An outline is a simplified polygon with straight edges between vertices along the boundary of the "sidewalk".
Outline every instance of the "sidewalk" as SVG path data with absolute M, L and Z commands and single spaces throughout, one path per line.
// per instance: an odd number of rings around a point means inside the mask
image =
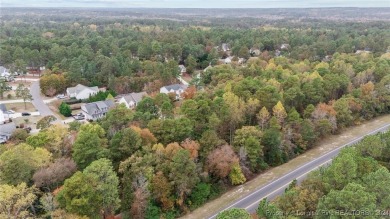
M 328 152 L 370 132 L 390 123 L 390 115 L 385 115 L 374 119 L 358 126 L 351 127 L 340 133 L 342 134 L 330 136 L 318 142 L 316 147 L 280 166 L 272 168 L 256 177 L 243 185 L 235 187 L 223 194 L 219 197 L 205 204 L 199 208 L 180 218 L 187 219 L 207 218 L 216 213 L 218 209 L 221 209 L 249 194 L 256 189 L 263 186 L 272 181 L 288 173 L 302 165 Z
M 6 100 L 0 101 L 0 104 L 15 103 L 24 103 L 23 99 L 15 99 L 13 100 Z M 26 100 L 26 102 L 30 102 L 32 101 Z

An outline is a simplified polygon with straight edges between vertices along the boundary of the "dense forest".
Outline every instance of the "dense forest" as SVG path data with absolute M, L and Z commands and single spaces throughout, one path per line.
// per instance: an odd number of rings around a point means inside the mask
M 6 205 L 0 203 L 0 216 L 56 218 L 109 218 L 121 212 L 123 218 L 175 218 L 196 208 L 234 186 L 244 183 L 263 171 L 286 162 L 316 145 L 317 140 L 390 111 L 390 25 L 389 21 L 345 22 L 316 19 L 308 19 L 304 21 L 272 20 L 249 18 L 209 19 L 199 20 L 147 19 L 79 15 L 75 17 L 34 14 L 2 15 L 0 32 L 0 64 L 23 74 L 28 66 L 45 66 L 47 70 L 41 78 L 42 93 L 52 96 L 78 83 L 105 87 L 118 94 L 145 91 L 149 94 L 132 110 L 120 105 L 108 112 L 106 117 L 96 122 L 85 124 L 73 122 L 66 126 L 57 124 L 44 126 L 38 134 L 28 135 L 23 129 L 15 132 L 10 143 L 0 146 L 0 195 Z M 287 213 L 297 210 L 338 209 L 338 195 L 344 192 L 349 202 L 358 201 L 370 211 L 379 206 L 388 208 L 388 201 L 377 197 L 385 187 L 371 187 L 371 183 L 387 171 L 378 164 L 388 167 L 386 134 L 370 137 L 354 149 L 346 149 L 329 169 L 316 173 L 300 186 L 292 185 L 288 192 L 273 204 L 264 201 L 263 206 Z M 161 86 L 178 83 L 179 64 L 185 65 L 192 84 L 178 101 L 169 95 L 158 93 Z M 220 60 L 230 56 L 234 57 L 231 64 L 223 64 Z M 312 189 L 314 196 L 297 195 Z M 366 200 L 349 197 L 352 191 Z M 229 45 L 230 51 L 221 50 L 222 44 Z M 347 170 L 346 176 L 338 174 L 339 170 Z

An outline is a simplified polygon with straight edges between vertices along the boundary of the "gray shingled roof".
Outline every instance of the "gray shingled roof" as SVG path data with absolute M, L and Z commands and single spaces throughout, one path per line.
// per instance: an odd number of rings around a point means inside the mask
M 172 84 L 174 85 L 169 85 L 164 87 L 169 91 L 172 90 L 177 91 L 181 89 L 185 90 L 186 88 L 187 90 L 187 86 L 182 84 Z
M 11 123 L 7 123 L 0 125 L 0 135 L 5 135 L 10 136 L 16 128 L 16 126 L 14 122 L 9 122 Z
M 106 100 L 104 101 L 99 101 L 86 104 L 84 106 L 88 114 L 91 115 L 95 114 L 96 111 L 99 110 L 103 108 L 105 108 L 109 109 L 114 106 L 114 104 L 113 100 Z
M 144 96 L 147 96 L 147 93 L 145 92 L 142 92 L 138 93 L 131 93 L 124 96 L 123 96 L 126 102 L 129 103 L 131 101 L 135 102 L 136 103 L 140 102 Z

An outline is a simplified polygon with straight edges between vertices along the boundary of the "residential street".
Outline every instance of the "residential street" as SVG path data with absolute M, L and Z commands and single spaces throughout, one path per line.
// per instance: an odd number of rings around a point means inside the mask
M 35 108 L 39 111 L 42 116 L 45 116 L 52 115 L 56 117 L 58 121 L 61 121 L 61 118 L 51 111 L 49 107 L 45 104 L 40 94 L 40 90 L 39 81 L 34 81 L 31 85 L 30 89 L 30 93 L 32 96 L 33 100 L 31 101 Z

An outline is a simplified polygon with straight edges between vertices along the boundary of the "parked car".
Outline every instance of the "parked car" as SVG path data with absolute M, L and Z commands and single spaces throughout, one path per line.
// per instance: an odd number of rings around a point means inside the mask
M 7 110 L 6 113 L 9 114 L 14 114 L 16 112 L 12 110 Z
M 31 114 L 27 112 L 22 112 L 21 115 L 24 116 L 30 116 Z
M 83 113 L 79 113 L 75 115 L 73 115 L 73 117 L 74 119 L 79 120 L 84 120 L 85 119 L 85 115 Z
M 58 99 L 65 99 L 65 95 L 61 94 L 60 94 L 56 96 Z

